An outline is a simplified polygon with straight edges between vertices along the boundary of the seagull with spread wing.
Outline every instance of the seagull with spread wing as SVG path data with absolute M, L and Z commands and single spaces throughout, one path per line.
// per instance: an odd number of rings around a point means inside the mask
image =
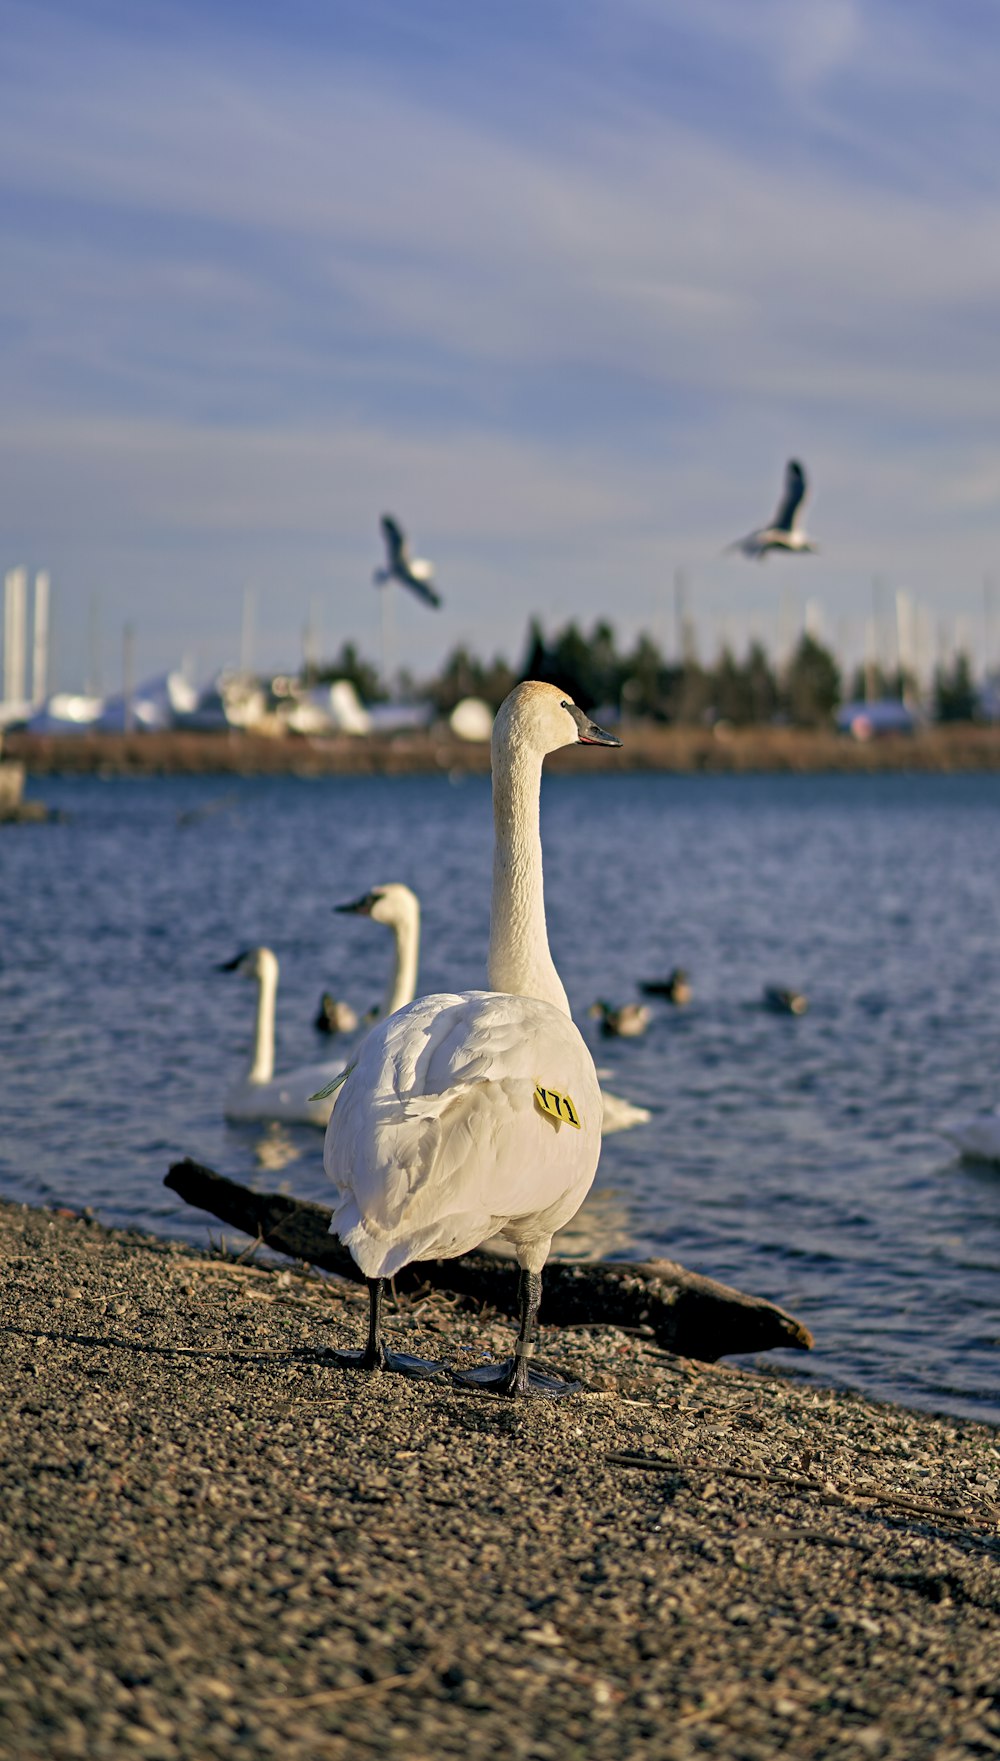
M 391 515 L 385 514 L 380 521 L 387 552 L 387 566 L 374 571 L 373 580 L 379 586 L 395 581 L 408 587 L 427 604 L 437 609 L 442 602 L 433 585 L 434 572 L 432 563 L 425 559 L 410 557 L 407 538 L 401 526 Z
M 762 560 L 769 551 L 814 552 L 819 548 L 810 541 L 797 522 L 807 493 L 806 475 L 800 462 L 794 459 L 787 462 L 784 491 L 781 502 L 770 525 L 756 530 L 727 547 L 728 552 L 738 550 L 751 559 Z

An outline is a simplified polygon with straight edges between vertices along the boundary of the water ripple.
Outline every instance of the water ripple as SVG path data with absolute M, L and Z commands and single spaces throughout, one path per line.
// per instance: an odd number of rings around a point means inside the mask
M 796 1370 L 922 1406 L 1000 1420 L 995 1355 L 1000 1326 L 1000 1170 L 957 1165 L 935 1131 L 944 1118 L 1000 1102 L 1000 778 L 691 778 L 549 778 L 543 800 L 548 911 L 553 949 L 579 1020 L 595 997 L 631 998 L 638 980 L 684 965 L 696 989 L 688 1010 L 659 1005 L 641 1041 L 593 1042 L 611 1088 L 653 1109 L 653 1123 L 605 1144 L 591 1235 L 611 1253 L 665 1255 L 783 1303 L 815 1331 L 818 1351 Z M 488 921 L 491 818 L 484 779 L 249 779 L 232 785 L 227 808 L 180 827 L 177 818 L 220 795 L 219 779 L 47 780 L 43 794 L 67 820 L 3 833 L 0 917 L 0 1189 L 16 1199 L 94 1205 L 102 1217 L 205 1240 L 206 1222 L 162 1190 L 167 1161 L 188 1152 L 243 1179 L 327 1199 L 319 1133 L 285 1127 L 279 1137 L 224 1126 L 219 1097 L 247 1051 L 253 995 L 215 966 L 242 947 L 265 940 L 281 958 L 278 1068 L 323 1055 L 310 1025 L 320 991 L 330 986 L 363 1008 L 382 994 L 388 947 L 376 927 L 332 915 L 332 905 L 381 880 L 406 880 L 424 903 L 423 989 L 482 985 Z M 798 1020 L 768 1014 L 759 1004 L 766 983 L 805 990 L 811 1010 Z

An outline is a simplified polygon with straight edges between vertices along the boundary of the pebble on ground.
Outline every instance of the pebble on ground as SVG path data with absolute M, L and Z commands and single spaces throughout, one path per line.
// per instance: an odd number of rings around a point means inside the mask
M 915 1414 L 756 1368 L 710 1367 L 666 1355 L 640 1332 L 542 1329 L 542 1360 L 585 1381 L 573 1399 L 517 1404 L 396 1377 L 347 1375 L 328 1359 L 327 1347 L 362 1337 L 365 1292 L 289 1265 L 260 1265 L 13 1204 L 0 1206 L 4 1393 L 0 1440 L 0 1755 L 23 1761 L 95 1761 L 135 1755 L 154 1761 L 354 1761 L 358 1757 L 633 1761 L 852 1757 L 939 1761 L 1000 1755 L 1000 1437 L 988 1426 Z M 388 1333 L 410 1349 L 460 1362 L 508 1349 L 510 1322 L 462 1312 L 440 1295 L 390 1308 Z

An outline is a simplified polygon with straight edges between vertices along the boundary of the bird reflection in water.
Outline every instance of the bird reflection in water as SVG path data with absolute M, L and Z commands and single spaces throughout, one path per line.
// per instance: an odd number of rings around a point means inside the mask
M 275 1122 L 268 1125 L 254 1146 L 254 1158 L 257 1166 L 270 1171 L 279 1171 L 301 1158 L 302 1151 L 280 1124 Z

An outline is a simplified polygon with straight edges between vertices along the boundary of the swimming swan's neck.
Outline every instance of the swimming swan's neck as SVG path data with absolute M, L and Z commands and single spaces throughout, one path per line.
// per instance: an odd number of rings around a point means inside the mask
M 549 952 L 545 916 L 539 815 L 542 755 L 525 746 L 515 746 L 500 754 L 494 752 L 493 793 L 495 840 L 488 973 L 490 990 L 533 997 L 551 1003 L 568 1016 L 570 1012 L 566 994 Z
M 419 953 L 419 913 L 415 911 L 412 915 L 393 923 L 394 947 L 394 963 L 380 1012 L 380 1018 L 385 1018 L 413 1000 L 415 996 Z
M 247 1077 L 248 1083 L 261 1084 L 269 1082 L 273 1078 L 274 1064 L 275 1008 L 278 972 L 277 961 L 273 958 L 262 962 L 258 978 L 258 1002 L 252 1062 Z

